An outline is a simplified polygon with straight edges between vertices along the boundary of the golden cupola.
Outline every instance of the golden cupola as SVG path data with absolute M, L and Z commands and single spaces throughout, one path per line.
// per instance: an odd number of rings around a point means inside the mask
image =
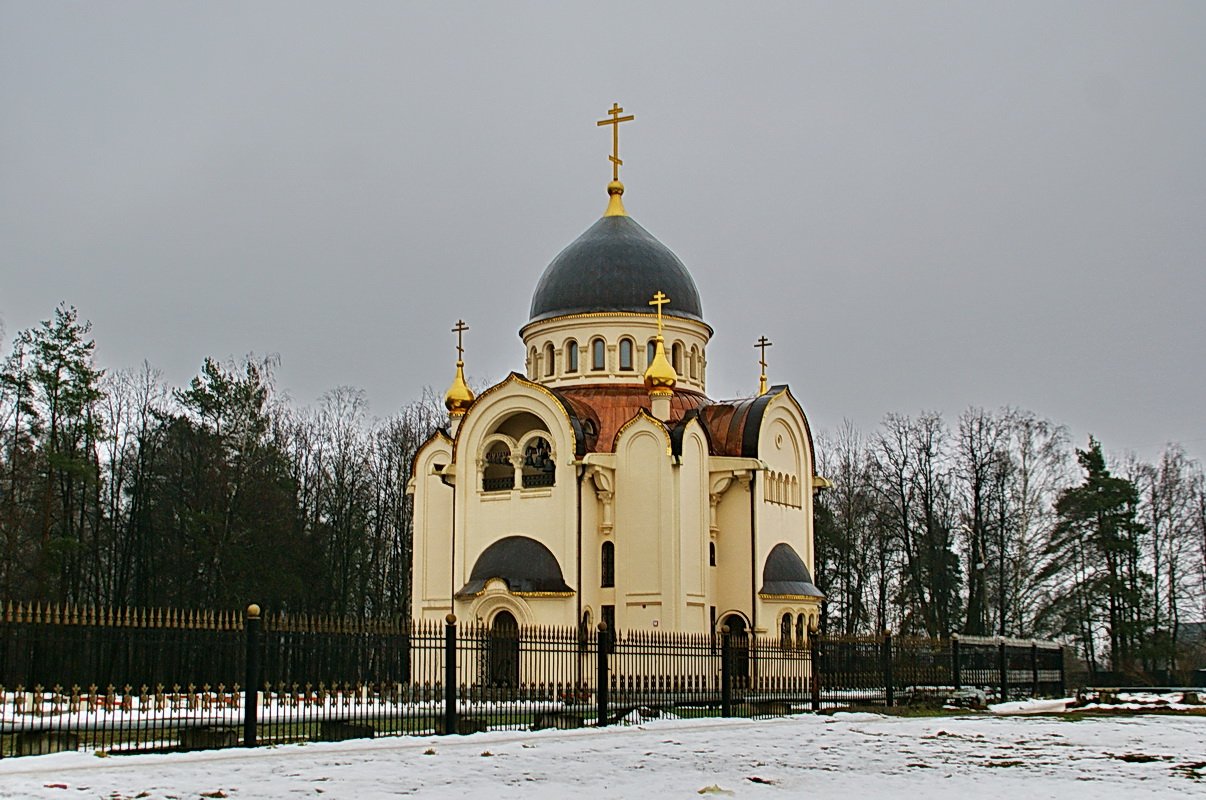
M 451 330 L 458 336 L 456 371 L 453 382 L 445 394 L 444 402 L 452 419 L 458 421 L 467 411 L 476 398 L 464 378 L 463 343 L 462 334 L 470 328 L 462 320 L 458 320 L 457 325 Z
M 463 370 L 463 361 L 457 360 L 456 365 L 456 373 L 453 381 L 445 396 L 445 405 L 451 414 L 464 414 L 475 399 L 474 394 L 465 381 Z

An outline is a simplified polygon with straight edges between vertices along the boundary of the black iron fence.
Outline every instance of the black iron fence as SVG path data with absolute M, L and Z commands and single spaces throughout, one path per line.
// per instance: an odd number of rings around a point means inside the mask
M 118 753 L 195 749 L 406 734 L 467 733 L 492 729 L 566 728 L 642 721 L 652 717 L 769 716 L 855 705 L 887 705 L 976 688 L 995 698 L 1063 693 L 1063 650 L 1051 643 L 978 638 L 814 637 L 806 641 L 724 633 L 714 635 L 544 627 L 489 627 L 477 622 L 356 619 L 242 612 L 183 612 L 172 610 L 107 610 L 12 605 L 0 610 L 0 757 L 79 749 Z

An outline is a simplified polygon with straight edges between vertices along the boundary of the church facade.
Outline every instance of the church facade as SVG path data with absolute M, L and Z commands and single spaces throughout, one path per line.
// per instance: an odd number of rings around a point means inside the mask
M 680 260 L 625 212 L 622 185 L 614 172 L 606 214 L 550 262 L 536 285 L 527 322 L 518 331 L 526 350 L 525 368 L 474 396 L 465 383 L 461 359 L 446 398 L 450 424 L 418 449 L 410 489 L 414 499 L 412 613 L 415 618 L 477 620 L 499 630 L 526 625 L 588 626 L 605 621 L 612 628 L 704 633 L 726 625 L 736 632 L 780 633 L 799 641 L 816 625 L 822 594 L 813 584 L 813 493 L 827 483 L 816 474 L 812 439 L 805 413 L 787 385 L 767 386 L 764 373 L 758 394 L 733 400 L 712 400 L 707 393 L 707 345 L 712 336 L 695 283 Z

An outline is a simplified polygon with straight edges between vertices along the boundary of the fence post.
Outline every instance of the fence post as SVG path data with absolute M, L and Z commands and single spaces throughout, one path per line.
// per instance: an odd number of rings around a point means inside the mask
M 1066 657 L 1065 647 L 1061 644 L 1059 650 L 1060 655 L 1059 662 L 1059 697 L 1063 698 L 1067 696 L 1066 677 L 1065 669 Z
M 811 707 L 814 712 L 819 712 L 821 708 L 821 667 L 822 657 L 820 650 L 819 637 L 810 635 L 808 652 L 810 667 Z
M 254 603 L 247 606 L 245 620 L 246 646 L 246 665 L 244 696 L 244 720 L 243 747 L 255 747 L 257 743 L 258 688 L 260 667 L 259 660 L 260 651 L 259 644 L 259 635 L 261 623 L 261 608 Z
M 999 637 L 998 646 L 999 688 L 1000 700 L 998 701 L 1003 703 L 1008 701 L 1008 664 L 1006 644 L 1004 637 Z
M 608 725 L 609 707 L 609 640 L 610 632 L 606 622 L 600 621 L 597 626 L 597 669 L 596 682 L 597 726 L 602 727 Z
M 721 627 L 721 717 L 732 717 L 732 657 L 729 626 L 725 625 Z
M 892 641 L 892 634 L 890 630 L 885 630 L 883 634 L 882 653 L 882 662 L 885 687 L 885 702 L 887 707 L 892 707 L 894 704 L 894 683 L 893 664 Z
M 1036 698 L 1040 695 L 1040 690 L 1038 646 L 1037 641 L 1032 640 L 1031 647 L 1030 657 L 1032 677 L 1032 688 L 1031 697 Z
M 456 661 L 457 653 L 457 643 L 456 616 L 452 612 L 446 615 L 445 640 L 444 700 L 444 732 L 449 735 L 457 732 L 457 689 L 456 685 L 457 667 Z
M 953 687 L 957 691 L 962 690 L 961 681 L 961 657 L 959 635 L 956 633 L 951 635 L 951 650 Z

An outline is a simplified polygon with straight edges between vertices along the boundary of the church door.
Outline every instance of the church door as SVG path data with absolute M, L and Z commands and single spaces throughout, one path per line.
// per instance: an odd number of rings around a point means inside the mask
M 729 674 L 732 678 L 735 687 L 748 687 L 750 670 L 749 665 L 749 639 L 747 626 L 744 618 L 736 614 L 730 614 L 725 617 L 722 624 L 729 627 Z
M 505 610 L 499 612 L 495 617 L 490 631 L 489 650 L 489 676 L 491 685 L 499 687 L 517 687 L 519 676 L 519 633 L 517 621 L 511 613 Z

